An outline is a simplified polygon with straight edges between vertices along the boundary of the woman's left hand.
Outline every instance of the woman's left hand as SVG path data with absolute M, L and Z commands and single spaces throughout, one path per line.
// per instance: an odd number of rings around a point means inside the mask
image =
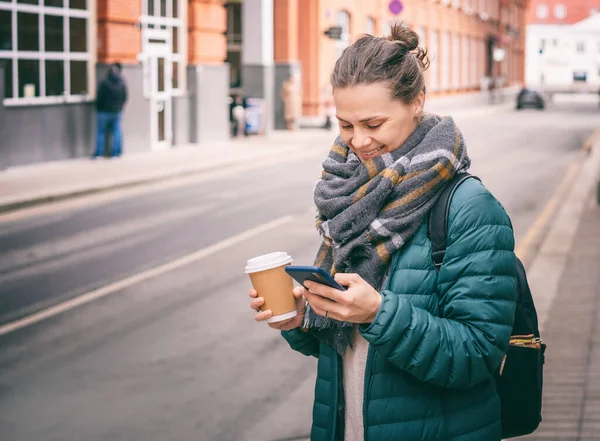
M 315 282 L 307 281 L 303 282 L 309 290 L 304 292 L 305 297 L 308 301 L 314 311 L 318 314 L 332 319 L 354 323 L 371 323 L 375 318 L 382 302 L 382 297 L 380 293 L 371 286 L 357 274 L 349 274 L 339 273 L 334 276 L 335 280 L 343 286 L 348 286 L 347 291 L 341 291 Z

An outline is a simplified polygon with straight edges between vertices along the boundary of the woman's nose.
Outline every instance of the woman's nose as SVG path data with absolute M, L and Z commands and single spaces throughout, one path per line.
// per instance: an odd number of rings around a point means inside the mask
M 362 148 L 367 146 L 371 144 L 371 139 L 368 135 L 368 134 L 364 132 L 359 130 L 355 130 L 352 142 L 353 145 L 358 148 Z

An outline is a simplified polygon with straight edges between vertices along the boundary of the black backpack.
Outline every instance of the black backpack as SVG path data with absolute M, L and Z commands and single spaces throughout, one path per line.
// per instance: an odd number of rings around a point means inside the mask
M 530 434 L 536 429 L 541 421 L 542 393 L 544 354 L 546 347 L 540 338 L 537 315 L 522 262 L 517 257 L 517 298 L 514 322 L 509 348 L 496 373 L 496 377 L 501 406 L 502 439 Z M 456 175 L 446 186 L 430 213 L 428 231 L 432 246 L 432 260 L 438 271 L 442 265 L 446 249 L 446 242 L 450 202 L 455 191 L 468 178 L 480 179 L 467 173 Z

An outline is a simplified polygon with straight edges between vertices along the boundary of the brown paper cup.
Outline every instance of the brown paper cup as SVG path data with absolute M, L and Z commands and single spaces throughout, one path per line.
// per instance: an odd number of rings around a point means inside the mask
M 287 253 L 277 252 L 261 256 L 248 260 L 246 271 L 250 278 L 253 286 L 259 296 L 264 298 L 265 302 L 262 309 L 272 311 L 272 317 L 266 320 L 269 323 L 277 322 L 289 319 L 297 315 L 295 299 L 293 295 L 293 280 L 283 269 L 293 261 Z

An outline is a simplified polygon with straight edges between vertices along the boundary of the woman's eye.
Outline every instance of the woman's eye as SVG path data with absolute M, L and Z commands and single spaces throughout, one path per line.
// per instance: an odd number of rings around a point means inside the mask
M 375 125 L 368 125 L 367 127 L 372 130 L 379 128 L 382 124 L 379 124 Z
M 341 125 L 341 128 L 347 130 L 351 129 L 353 127 L 350 125 Z

